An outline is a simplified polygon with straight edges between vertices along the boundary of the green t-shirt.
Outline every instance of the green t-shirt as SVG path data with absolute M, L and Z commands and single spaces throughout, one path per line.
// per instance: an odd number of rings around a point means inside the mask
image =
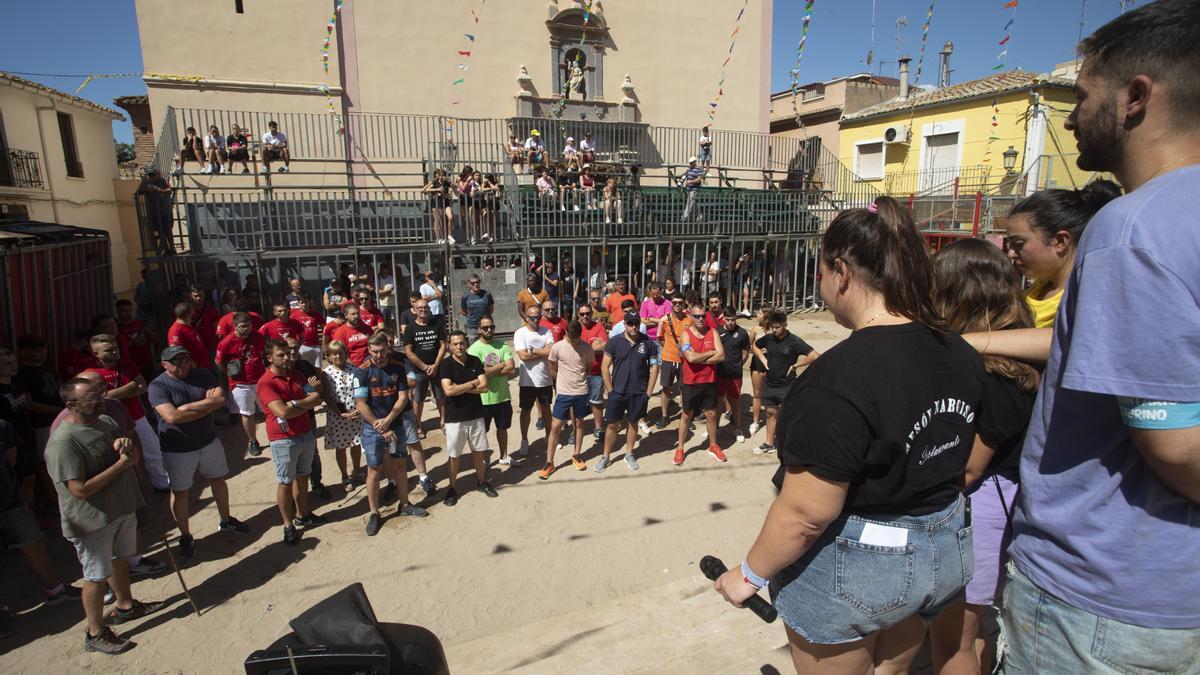
M 101 529 L 119 518 L 131 514 L 144 503 L 134 470 L 126 470 L 100 491 L 86 499 L 76 498 L 67 487 L 67 480 L 85 481 L 101 473 L 117 461 L 117 454 L 113 449 L 114 440 L 123 435 L 117 424 L 111 417 L 101 416 L 95 426 L 62 422 L 48 440 L 46 451 L 46 466 L 58 494 L 63 536 L 76 538 Z
M 494 339 L 490 345 L 481 340 L 477 340 L 468 349 L 468 354 L 476 357 L 487 367 L 493 367 L 506 361 L 514 359 L 514 355 L 508 344 Z M 482 405 L 490 405 L 510 401 L 509 376 L 496 375 L 487 377 L 488 385 L 488 392 L 481 394 Z

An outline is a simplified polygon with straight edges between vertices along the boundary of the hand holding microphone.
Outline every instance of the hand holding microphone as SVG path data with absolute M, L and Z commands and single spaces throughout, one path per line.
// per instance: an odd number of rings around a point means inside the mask
M 767 601 L 757 594 L 758 589 L 744 578 L 740 570 L 729 571 L 721 560 L 713 556 L 704 556 L 700 562 L 700 569 L 705 576 L 714 582 L 715 589 L 732 604 L 750 609 L 755 614 L 765 622 L 771 623 L 777 618 L 777 612 Z

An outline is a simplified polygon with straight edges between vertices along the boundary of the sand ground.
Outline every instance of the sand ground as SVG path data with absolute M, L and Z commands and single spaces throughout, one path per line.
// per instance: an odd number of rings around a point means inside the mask
M 768 480 L 778 464 L 774 456 L 754 456 L 750 449 L 762 442 L 762 432 L 738 445 L 724 427 L 719 438 L 730 460 L 719 464 L 704 452 L 705 442 L 691 436 L 684 466 L 670 464 L 678 422 L 674 423 L 640 443 L 641 470 L 631 472 L 620 459 L 601 476 L 589 469 L 598 453 L 589 434 L 585 443 L 586 473 L 570 468 L 568 452 L 558 453 L 559 470 L 545 483 L 535 476 L 544 443 L 531 427 L 534 457 L 503 471 L 492 463 L 492 481 L 501 494 L 495 500 L 473 491 L 470 475 L 460 477 L 461 502 L 451 508 L 414 490 L 413 500 L 431 510 L 428 519 L 388 518 L 396 506 L 385 507 L 383 531 L 372 539 L 363 534 L 367 505 L 362 487 L 348 494 L 333 486 L 331 500 L 313 502 L 332 522 L 306 532 L 298 547 L 283 545 L 274 495 L 274 475 L 269 456 L 241 459 L 242 437 L 238 426 L 222 430 L 233 472 L 229 481 L 233 514 L 250 525 L 249 535 L 219 534 L 217 511 L 207 490 L 193 499 L 197 554 L 182 571 L 202 614 L 195 616 L 174 574 L 134 582 L 134 597 L 172 602 L 163 612 L 118 628 L 139 646 L 116 658 L 82 651 L 83 609 L 76 603 L 42 607 L 37 584 L 18 553 L 4 553 L 0 600 L 18 612 L 18 633 L 0 641 L 0 672 L 240 673 L 244 657 L 287 633 L 290 618 L 354 581 L 363 583 L 380 621 L 423 625 L 441 638 L 451 672 L 770 672 L 791 670 L 783 629 L 723 603 L 697 569 L 699 558 L 710 553 L 738 563 L 754 538 L 774 494 Z M 848 334 L 826 313 L 793 316 L 790 328 L 820 350 L 827 349 Z M 433 429 L 425 443 L 440 497 L 447 484 L 443 434 Z M 70 546 L 55 532 L 46 534 L 53 556 L 66 579 L 78 579 L 79 568 Z M 166 560 L 159 538 L 165 525 L 165 501 L 159 517 L 141 531 L 147 555 Z M 327 483 L 338 478 L 332 453 L 322 450 Z M 748 411 L 750 386 L 747 375 L 743 398 Z M 166 531 L 173 549 L 177 530 Z

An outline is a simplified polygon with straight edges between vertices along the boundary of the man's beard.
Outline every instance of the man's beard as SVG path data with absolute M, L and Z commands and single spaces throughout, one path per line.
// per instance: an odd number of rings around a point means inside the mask
M 1086 120 L 1079 120 L 1077 124 L 1078 145 L 1079 153 L 1076 162 L 1080 169 L 1092 171 L 1112 171 L 1118 166 L 1125 141 L 1125 135 L 1117 120 L 1116 97 L 1115 92 L 1102 103 L 1094 114 Z

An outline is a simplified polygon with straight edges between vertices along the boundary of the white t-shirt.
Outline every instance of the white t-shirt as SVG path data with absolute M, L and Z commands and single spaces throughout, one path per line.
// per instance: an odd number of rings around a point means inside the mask
M 563 149 L 564 156 L 572 156 L 577 154 L 577 150 L 573 143 L 566 143 Z
M 420 287 L 419 291 L 422 296 L 427 298 L 427 302 L 431 315 L 437 316 L 444 314 L 443 305 L 440 298 L 428 299 L 432 296 L 436 296 L 438 292 L 442 290 L 440 286 L 436 287 L 428 283 L 423 283 Z
M 267 145 L 272 147 L 276 147 L 287 144 L 288 140 L 286 134 L 282 132 L 277 132 L 273 133 L 269 131 L 262 136 L 262 142 Z
M 699 138 L 699 144 L 702 148 L 711 144 L 711 139 L 708 135 L 701 134 Z
M 702 265 L 701 269 L 705 274 L 718 273 L 720 272 L 721 266 L 719 261 L 713 261 L 711 262 L 707 262 Z
M 527 150 L 542 150 L 542 143 L 537 137 L 531 136 L 525 142 L 523 147 Z
M 518 356 L 517 365 L 520 386 L 546 387 L 553 384 L 545 357 L 529 361 L 521 360 Z M 553 336 L 549 329 L 540 326 L 536 332 L 524 325 L 514 333 L 513 340 L 514 351 L 522 352 L 528 349 L 540 350 L 554 342 Z
M 214 137 L 210 134 L 204 138 L 204 150 L 210 150 L 215 149 L 224 150 L 226 147 L 226 141 L 224 137 L 218 135 Z
M 388 295 L 379 295 L 378 300 L 378 304 L 381 308 L 392 307 L 395 301 L 394 277 L 390 276 L 381 276 L 377 278 L 376 291 L 388 290 L 393 291 Z
M 692 276 L 692 272 L 695 268 L 691 259 L 683 258 L 675 265 L 675 276 L 677 284 L 681 286 L 690 286 Z
M 594 145 L 586 139 L 583 139 L 580 143 L 579 147 L 581 151 L 586 152 L 590 152 L 594 151 Z

